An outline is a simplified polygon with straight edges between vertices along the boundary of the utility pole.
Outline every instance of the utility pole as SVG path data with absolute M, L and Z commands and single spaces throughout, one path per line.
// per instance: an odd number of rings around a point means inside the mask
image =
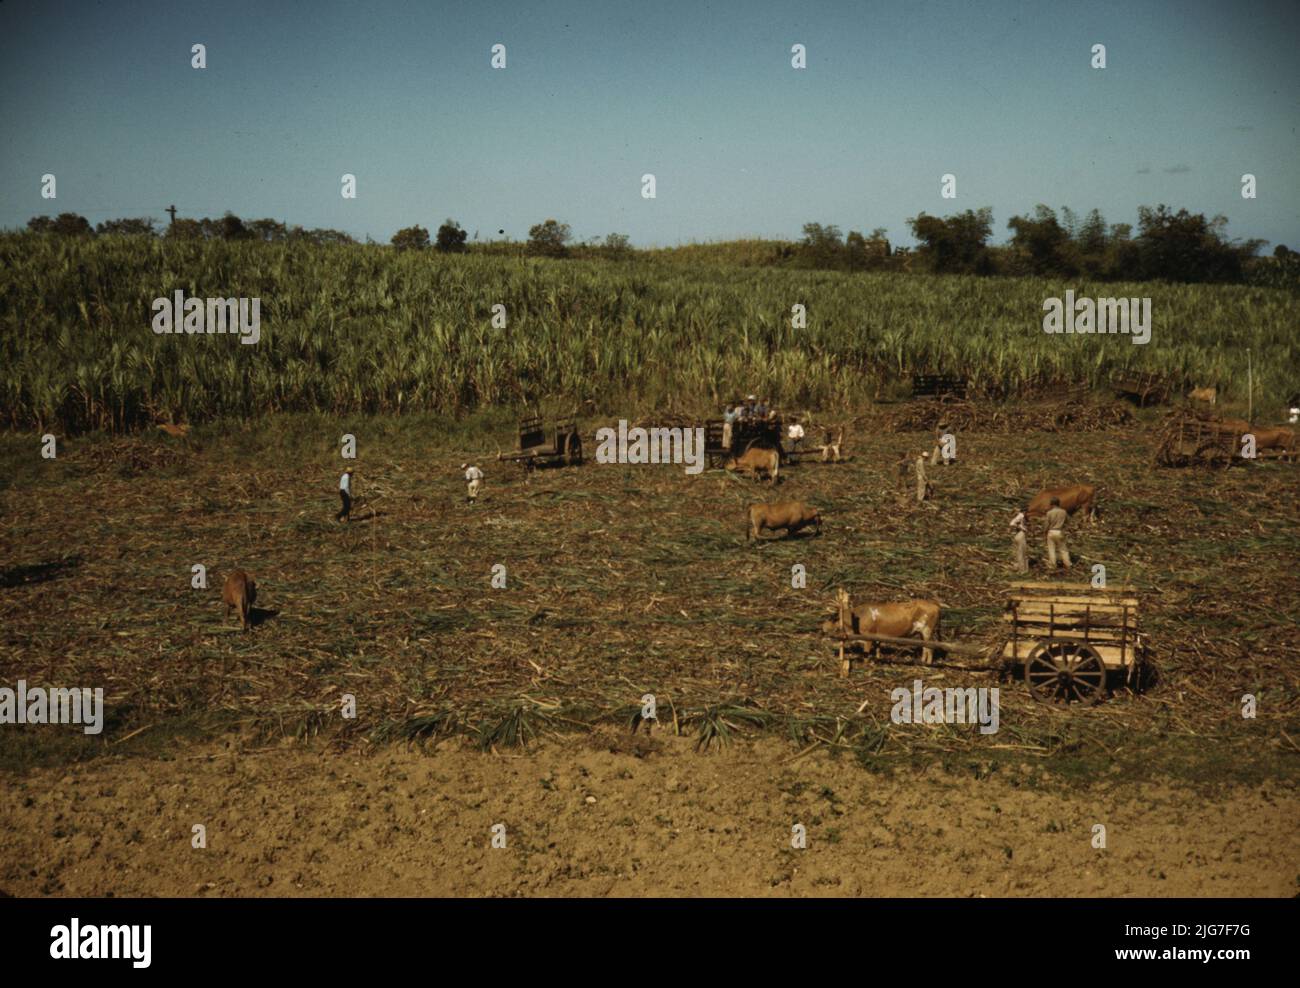
M 174 226 L 175 220 L 175 215 L 177 211 L 176 207 L 174 205 L 170 205 L 165 211 L 169 213 L 171 225 Z

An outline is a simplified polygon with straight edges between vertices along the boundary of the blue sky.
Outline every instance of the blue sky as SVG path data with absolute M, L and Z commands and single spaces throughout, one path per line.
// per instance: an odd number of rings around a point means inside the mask
M 478 0 L 356 3 L 267 0 L 213 3 L 1 0 L 0 16 L 0 227 L 22 226 L 33 215 L 74 210 L 92 220 L 163 213 L 173 201 L 183 216 L 237 214 L 340 229 L 386 241 L 401 225 L 434 227 L 449 215 L 481 238 L 526 236 L 529 225 L 556 216 L 582 238 L 623 231 L 639 246 L 756 235 L 795 238 L 808 220 L 863 231 L 882 226 L 905 244 L 907 216 L 992 206 L 997 240 L 1005 239 L 1007 219 L 1042 202 L 1083 212 L 1097 206 L 1109 221 L 1135 223 L 1137 205 L 1163 203 L 1230 217 L 1229 233 L 1300 247 L 1300 4 L 1280 0 L 1071 2 L 1040 0 L 849 2 L 775 2 Z M 1241 199 L 1239 177 L 1249 171 L 1259 180 L 1258 199 Z M 40 176 L 57 175 L 58 200 L 40 198 Z M 958 199 L 940 198 L 940 176 L 956 174 Z M 339 196 L 344 172 L 358 176 L 358 199 Z M 191 44 L 206 44 L 208 68 L 191 69 Z M 792 70 L 790 47 L 807 45 L 808 68 Z M 1089 67 L 1093 43 L 1107 45 L 1107 68 Z M 507 45 L 507 68 L 489 67 L 494 43 Z M 641 198 L 640 177 L 656 175 L 657 199 Z

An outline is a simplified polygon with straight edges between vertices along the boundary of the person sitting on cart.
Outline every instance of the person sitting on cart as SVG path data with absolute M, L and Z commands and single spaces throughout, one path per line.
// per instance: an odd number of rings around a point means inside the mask
M 734 425 L 738 417 L 738 410 L 730 403 L 728 403 L 725 410 L 724 414 L 722 436 L 722 445 L 724 449 L 730 450 L 732 443 L 732 436 L 734 429 Z

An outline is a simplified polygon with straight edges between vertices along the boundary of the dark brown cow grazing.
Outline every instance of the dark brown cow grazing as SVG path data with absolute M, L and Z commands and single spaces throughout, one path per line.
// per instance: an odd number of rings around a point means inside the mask
M 1095 520 L 1096 509 L 1095 486 L 1087 484 L 1076 484 L 1044 489 L 1031 500 L 1027 512 L 1028 517 L 1045 514 L 1051 506 L 1051 498 L 1059 498 L 1060 506 L 1071 516 L 1081 509 L 1085 519 L 1091 522 Z
M 821 523 L 819 510 L 798 501 L 783 501 L 750 505 L 748 512 L 749 525 L 747 539 L 757 539 L 764 528 L 773 531 L 783 529 L 788 536 L 810 525 L 815 527 L 817 534 L 821 535 Z
M 226 608 L 225 619 L 229 620 L 232 610 L 238 608 L 242 630 L 248 630 L 250 611 L 256 599 L 256 586 L 254 581 L 244 570 L 236 570 L 226 577 L 223 589 L 222 598 Z
M 776 450 L 755 447 L 751 447 L 738 457 L 731 457 L 723 464 L 726 470 L 732 472 L 753 473 L 756 477 L 763 473 L 768 475 L 772 484 L 776 485 L 779 468 L 780 457 Z
M 840 603 L 846 629 L 854 634 L 878 634 L 893 637 L 911 637 L 918 634 L 926 643 L 932 638 L 938 638 L 941 619 L 941 603 L 931 598 L 889 603 L 867 603 L 848 608 L 848 595 L 841 590 Z M 823 632 L 833 633 L 839 630 L 840 620 L 832 619 L 822 623 Z M 933 665 L 933 649 L 926 647 L 922 653 L 923 664 Z M 879 651 L 880 642 L 871 642 L 871 652 L 874 657 Z

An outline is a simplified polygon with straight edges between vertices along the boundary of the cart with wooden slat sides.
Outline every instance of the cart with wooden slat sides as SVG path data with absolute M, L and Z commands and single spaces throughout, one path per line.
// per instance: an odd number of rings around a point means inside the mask
M 498 452 L 497 459 L 520 462 L 528 472 L 540 465 L 580 465 L 583 461 L 582 442 L 575 419 L 557 421 L 549 442 L 540 415 L 521 418 L 518 433 L 518 450 L 511 453 Z
M 725 422 L 721 419 L 706 420 L 703 424 L 705 432 L 705 455 L 707 465 L 711 467 L 722 466 L 729 457 L 740 455 L 752 447 L 773 449 L 777 450 L 783 464 L 789 462 L 788 455 L 782 444 L 783 422 L 780 417 L 772 418 L 735 420 L 732 424 L 730 446 L 724 445 L 723 441 Z
M 1128 372 L 1118 372 L 1111 377 L 1111 387 L 1116 396 L 1128 400 L 1141 407 L 1162 403 L 1168 400 L 1170 389 L 1169 383 L 1163 376 L 1152 373 Z
M 912 399 L 923 398 L 934 398 L 938 399 L 949 398 L 964 400 L 967 396 L 967 382 L 964 377 L 940 374 L 914 374 L 911 381 L 911 395 Z
M 1010 628 L 1001 654 L 1005 666 L 1022 666 L 1027 686 L 1034 698 L 1043 701 L 1099 701 L 1105 697 L 1110 679 L 1121 675 L 1129 687 L 1139 689 L 1149 658 L 1146 638 L 1139 629 L 1139 600 L 1129 589 L 1099 590 L 1088 584 L 1020 582 L 1010 584 L 1003 616 Z
M 1237 461 L 1240 438 L 1237 427 L 1182 409 L 1170 416 L 1161 434 L 1155 456 L 1157 465 L 1171 467 L 1204 466 L 1227 468 Z

